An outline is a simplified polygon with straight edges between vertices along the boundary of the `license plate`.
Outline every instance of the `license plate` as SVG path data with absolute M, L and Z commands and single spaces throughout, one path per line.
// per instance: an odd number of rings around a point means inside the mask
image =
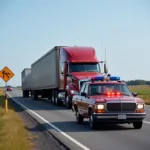
M 126 115 L 118 115 L 118 119 L 126 119 Z

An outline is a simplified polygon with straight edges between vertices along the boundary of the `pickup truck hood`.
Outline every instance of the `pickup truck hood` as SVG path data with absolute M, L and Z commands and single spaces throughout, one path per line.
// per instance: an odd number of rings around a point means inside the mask
M 143 102 L 140 98 L 129 96 L 118 96 L 120 97 L 115 96 L 111 97 L 105 96 L 92 96 L 89 98 L 95 99 L 97 103 L 98 102 L 107 102 L 118 101 L 122 102 L 120 101 L 128 101 L 139 102 Z
M 78 80 L 83 79 L 94 76 L 101 75 L 101 73 L 97 72 L 75 72 L 71 73 L 72 76 L 78 79 Z

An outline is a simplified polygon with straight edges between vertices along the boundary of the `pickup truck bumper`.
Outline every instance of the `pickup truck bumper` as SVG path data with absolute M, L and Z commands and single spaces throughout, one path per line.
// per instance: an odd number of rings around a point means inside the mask
M 103 122 L 106 123 L 104 122 L 117 123 L 130 123 L 142 121 L 146 116 L 146 113 L 104 113 L 98 114 L 94 113 L 93 115 L 93 119 L 94 119 L 99 122 Z

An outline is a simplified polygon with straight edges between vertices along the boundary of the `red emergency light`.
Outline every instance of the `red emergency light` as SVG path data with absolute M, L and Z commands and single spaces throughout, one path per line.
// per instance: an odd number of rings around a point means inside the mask
M 119 92 L 107 92 L 106 95 L 109 96 L 120 96 L 122 94 Z

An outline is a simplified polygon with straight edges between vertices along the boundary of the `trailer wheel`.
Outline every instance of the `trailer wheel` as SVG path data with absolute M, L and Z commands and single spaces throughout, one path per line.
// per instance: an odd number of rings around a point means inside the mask
M 55 93 L 53 89 L 52 94 L 52 103 L 55 104 Z
M 25 90 L 23 90 L 23 96 L 24 98 L 28 98 L 29 96 L 29 91 Z
M 50 89 L 48 92 L 48 101 L 49 99 L 52 103 L 52 91 Z
M 25 91 L 23 89 L 23 97 L 26 97 Z
M 34 100 L 38 100 L 38 95 L 37 91 L 32 91 L 32 99 Z

